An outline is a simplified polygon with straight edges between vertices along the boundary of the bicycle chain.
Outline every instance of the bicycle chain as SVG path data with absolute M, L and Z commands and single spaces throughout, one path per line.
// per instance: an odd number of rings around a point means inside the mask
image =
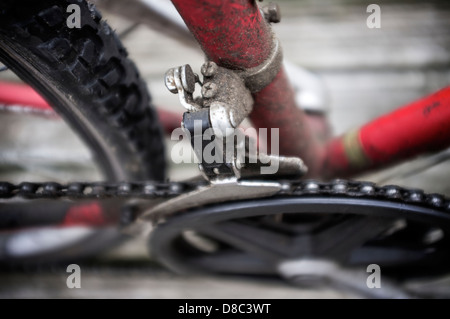
M 55 182 L 35 183 L 24 182 L 16 185 L 6 182 L 0 182 L 0 199 L 12 199 L 16 198 L 33 199 L 70 199 L 74 200 L 115 198 L 130 199 L 134 198 L 145 199 L 158 199 L 171 198 L 192 191 L 206 184 L 199 182 L 173 182 L 161 183 L 153 182 L 109 183 L 103 182 L 81 183 L 71 183 L 64 185 Z M 380 186 L 370 182 L 366 182 L 343 180 L 336 180 L 329 182 L 321 182 L 310 180 L 302 180 L 300 181 L 279 181 L 283 186 L 281 191 L 276 195 L 287 196 L 315 196 L 319 197 L 326 196 L 361 197 L 377 200 L 387 200 L 401 202 L 431 208 L 450 213 L 450 199 L 440 194 L 430 194 L 418 189 L 410 189 L 394 185 Z
M 126 199 L 133 198 L 149 199 L 164 198 L 170 198 L 192 190 L 196 185 L 192 184 L 175 182 L 167 183 L 148 182 L 118 183 L 96 182 L 79 183 L 75 182 L 64 185 L 59 183 L 53 182 L 35 183 L 25 182 L 18 184 L 12 184 L 8 182 L 0 182 L 0 199 L 11 199 L 15 198 L 34 199 L 62 199 L 66 198 L 75 200 L 94 199 L 122 198 Z
M 447 198 L 445 195 L 434 193 L 429 194 L 420 189 L 410 189 L 395 185 L 379 186 L 372 182 L 368 182 L 341 180 L 337 180 L 330 182 L 302 181 L 291 184 L 291 189 L 286 193 L 298 196 L 308 195 L 327 196 L 334 196 L 338 195 L 348 197 L 360 197 L 377 200 L 386 200 L 418 205 L 443 211 L 450 213 L 450 198 Z

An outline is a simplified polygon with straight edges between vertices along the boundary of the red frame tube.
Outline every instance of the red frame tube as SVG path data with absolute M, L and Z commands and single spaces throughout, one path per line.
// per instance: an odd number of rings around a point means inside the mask
M 373 120 L 356 131 L 350 132 L 341 137 L 334 139 L 327 144 L 323 159 L 323 176 L 328 177 L 338 176 L 343 177 L 353 175 L 360 172 L 381 168 L 413 158 L 422 154 L 436 152 L 450 147 L 450 86 L 435 93 L 411 103 L 391 113 Z
M 242 69 L 254 67 L 259 65 L 266 60 L 271 51 L 272 43 L 272 36 L 269 27 L 260 13 L 255 0 L 172 0 L 173 3 L 185 22 L 187 26 L 199 43 L 209 59 L 224 67 Z
M 374 165 L 381 165 L 388 163 L 415 156 L 422 153 L 438 151 L 450 146 L 450 86 L 431 95 L 409 104 L 397 110 L 392 113 L 379 118 L 367 124 L 361 128 L 359 136 L 365 155 L 369 158 Z
M 7 107 L 12 106 L 20 106 L 26 108 L 30 108 L 37 111 L 45 111 L 43 112 L 54 111 L 51 107 L 33 88 L 25 84 L 0 81 L 0 103 Z M 170 134 L 177 128 L 181 127 L 182 116 L 181 114 L 160 109 L 158 109 L 158 113 L 159 119 L 166 133 Z
M 250 114 L 250 118 L 255 128 L 279 128 L 279 154 L 287 156 L 298 156 L 305 162 L 308 167 L 308 172 L 309 176 L 318 176 L 320 173 L 320 162 L 316 160 L 322 156 L 323 148 L 316 135 L 311 130 L 306 115 L 296 104 L 293 90 L 283 69 L 282 69 L 275 78 L 272 83 L 261 91 L 254 95 L 255 104 L 253 112 Z M 267 142 L 268 148 L 270 154 L 271 137 L 268 133 L 269 141 Z
M 44 99 L 33 89 L 28 85 L 16 83 L 0 81 L 0 103 L 6 105 L 13 105 L 28 106 L 38 110 L 47 111 L 52 109 Z

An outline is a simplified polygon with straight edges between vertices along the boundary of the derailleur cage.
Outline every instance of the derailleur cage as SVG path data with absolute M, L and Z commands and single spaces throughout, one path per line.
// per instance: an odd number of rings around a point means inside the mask
M 264 178 L 298 178 L 306 173 L 307 169 L 300 158 L 278 156 L 256 151 L 256 142 L 240 130 L 239 126 L 253 109 L 253 99 L 240 70 L 236 71 L 221 67 L 210 61 L 206 61 L 201 68 L 204 79 L 202 84 L 198 75 L 194 73 L 189 65 L 185 65 L 168 70 L 165 76 L 165 83 L 170 92 L 179 94 L 180 103 L 187 109 L 183 116 L 182 128 L 191 136 L 191 145 L 200 163 L 199 168 L 205 178 L 211 182 L 221 181 L 229 179 L 233 180 L 260 177 L 263 167 L 271 166 L 275 164 L 278 168 L 275 173 Z M 196 82 L 202 86 L 201 97 L 193 98 Z M 211 143 L 215 143 L 209 159 L 205 159 L 205 152 Z

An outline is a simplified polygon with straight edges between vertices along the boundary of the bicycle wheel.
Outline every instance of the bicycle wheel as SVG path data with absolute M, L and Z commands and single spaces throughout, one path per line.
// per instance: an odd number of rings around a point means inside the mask
M 40 1 L 30 0 L 14 1 L 4 0 L 0 5 L 0 60 L 26 82 L 35 88 L 61 116 L 86 144 L 105 180 L 109 181 L 132 180 L 162 180 L 165 176 L 165 166 L 163 137 L 156 113 L 150 103 L 150 96 L 135 66 L 127 57 L 127 52 L 115 34 L 92 5 L 83 0 L 46 0 Z M 69 28 L 66 20 L 70 15 L 67 9 L 70 4 L 78 5 L 80 27 Z M 113 237 L 109 231 L 107 238 L 117 238 L 118 233 L 116 229 Z M 99 237 L 104 237 L 102 231 L 98 231 L 96 241 L 101 241 Z M 87 240 L 84 235 L 80 242 Z M 56 259 L 59 253 L 53 253 Z

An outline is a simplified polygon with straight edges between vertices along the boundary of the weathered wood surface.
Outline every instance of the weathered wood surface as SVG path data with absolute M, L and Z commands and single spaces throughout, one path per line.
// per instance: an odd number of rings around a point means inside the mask
M 317 73 L 323 80 L 329 92 L 330 106 L 330 122 L 337 134 L 358 126 L 368 120 L 449 84 L 450 80 L 450 6 L 448 1 L 378 1 L 382 11 L 381 29 L 369 29 L 366 25 L 368 1 L 353 0 L 291 1 L 277 1 L 281 6 L 283 16 L 282 23 L 274 27 L 283 45 L 285 56 L 293 62 Z M 329 291 L 325 292 L 298 290 L 283 284 L 264 281 L 202 277 L 177 277 L 162 269 L 151 267 L 145 271 L 139 270 L 131 262 L 128 267 L 117 269 L 111 262 L 146 261 L 145 242 L 138 241 L 108 254 L 100 268 L 89 268 L 85 274 L 83 288 L 78 290 L 70 290 L 65 287 L 66 274 L 62 272 L 12 273 L 4 272 L 0 274 L 0 298 L 11 297 L 42 297 L 46 298 L 65 297 L 76 297 L 201 298 L 205 297 L 218 298 L 234 297 L 269 298 L 342 297 L 349 296 Z M 165 89 L 162 76 L 169 67 L 189 63 L 198 71 L 204 56 L 198 51 L 186 48 L 143 27 L 137 30 L 123 41 L 148 82 L 156 104 L 176 110 L 182 111 L 177 98 Z M 386 180 L 412 187 L 421 187 L 433 192 L 450 193 L 450 166 L 447 161 L 416 176 Z M 178 179 L 192 171 L 190 165 L 171 168 L 171 177 Z M 51 124 L 56 136 L 65 136 L 58 141 L 65 144 L 74 139 L 63 134 L 65 127 L 60 124 Z M 106 15 L 113 26 L 120 31 L 127 27 L 130 23 L 113 16 Z M 53 143 L 56 152 L 62 156 L 67 153 L 67 148 L 60 148 L 58 143 Z M 6 124 L 11 122 L 10 118 L 1 122 L 0 131 L 12 130 Z M 14 132 L 20 132 L 20 126 L 15 122 Z M 1 176 L 11 177 L 7 170 Z M 374 175 L 373 179 L 381 179 L 380 175 Z M 449 285 L 444 283 L 444 293 Z M 86 155 L 80 150 L 81 158 Z M 26 127 L 27 121 L 21 123 Z

